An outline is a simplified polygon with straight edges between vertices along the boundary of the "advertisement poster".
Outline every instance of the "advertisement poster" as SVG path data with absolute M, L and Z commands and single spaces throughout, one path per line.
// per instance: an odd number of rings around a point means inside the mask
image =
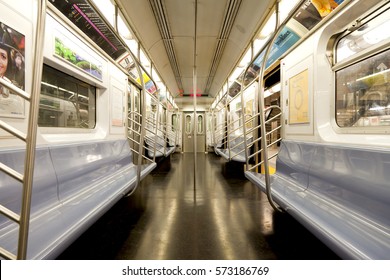
M 294 17 L 297 21 L 303 25 L 306 29 L 310 30 L 319 23 L 322 19 L 328 15 L 341 4 L 345 0 L 309 0 L 304 4 L 303 4 L 301 8 Z
M 295 43 L 299 41 L 300 37 L 292 30 L 286 26 L 281 30 L 281 32 L 280 33 L 273 43 L 272 47 L 267 60 L 266 67 L 267 68 L 280 58 L 283 54 L 289 50 Z
M 0 22 L 0 78 L 1 78 L 24 90 L 25 88 L 25 36 L 3 22 Z M 0 85 L 0 116 L 7 117 L 24 117 L 24 100 L 20 97 L 12 92 L 4 86 Z
M 276 38 L 271 48 L 265 67 L 267 68 L 271 65 L 276 61 L 297 42 L 299 41 L 300 37 L 292 30 L 286 26 L 281 30 L 279 35 Z M 258 75 L 260 71 L 264 57 L 265 51 L 262 51 L 255 60 L 250 67 L 249 67 L 245 77 L 244 84 L 249 84 L 250 81 L 254 79 L 254 77 Z
M 309 123 L 309 96 L 308 75 L 308 71 L 307 69 L 294 76 L 289 79 L 289 124 L 298 124 Z
M 138 72 L 135 64 L 130 54 L 128 54 L 128 55 L 119 61 L 119 64 L 126 69 L 126 70 L 131 77 L 132 78 L 140 85 L 142 85 L 141 84 Z
M 116 87 L 112 87 L 111 104 L 111 126 L 122 127 L 123 125 L 123 93 L 120 89 Z
M 143 71 L 142 73 L 145 89 L 146 87 L 147 93 L 148 91 L 151 95 L 152 94 L 156 93 L 157 89 L 156 85 L 154 83 L 147 74 Z M 140 78 L 136 79 L 137 83 L 141 84 Z
M 102 63 L 95 58 L 90 54 L 94 53 L 90 50 L 89 50 L 84 46 L 79 46 L 77 43 L 63 35 L 59 33 L 55 36 L 55 54 L 73 65 L 101 81 L 103 77 L 102 76 Z

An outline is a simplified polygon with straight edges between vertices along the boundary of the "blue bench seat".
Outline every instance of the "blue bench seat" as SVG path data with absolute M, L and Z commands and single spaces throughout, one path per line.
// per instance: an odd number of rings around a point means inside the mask
M 34 175 L 30 228 L 27 255 L 27 259 L 52 259 L 56 257 L 121 198 L 129 192 L 136 186 L 137 176 L 137 166 L 132 163 L 132 153 L 126 139 L 120 140 L 92 142 L 44 147 L 37 147 Z M 3 174 L 0 174 L 0 200 L 3 205 L 19 213 L 21 184 Z M 16 254 L 18 225 L 1 216 L 0 225 L 0 246 Z M 24 164 L 24 150 L 1 150 L 0 155 L 0 161 L 21 172 Z M 156 163 L 141 166 L 141 178 L 145 177 L 156 165 Z
M 277 172 L 271 178 L 272 197 L 284 210 L 292 215 L 339 255 L 346 259 L 390 259 L 390 172 L 390 152 L 385 150 L 350 147 L 313 143 L 305 143 L 283 140 L 277 160 Z M 265 179 L 263 174 L 247 171 L 244 175 L 265 193 Z

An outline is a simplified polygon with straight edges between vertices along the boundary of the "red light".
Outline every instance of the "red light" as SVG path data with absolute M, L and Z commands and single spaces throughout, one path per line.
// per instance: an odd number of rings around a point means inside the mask
M 198 94 L 197 92 L 196 97 L 201 97 L 202 95 L 203 94 Z M 188 95 L 191 97 L 192 97 L 195 95 L 193 94 Z

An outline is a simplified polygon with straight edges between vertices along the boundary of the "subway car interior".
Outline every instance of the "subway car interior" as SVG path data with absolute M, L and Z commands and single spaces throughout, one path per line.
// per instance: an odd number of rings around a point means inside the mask
M 390 1 L 386 0 L 119 0 L 0 0 L 0 259 L 116 260 L 254 260 L 301 259 L 326 260 L 355 259 L 390 260 Z

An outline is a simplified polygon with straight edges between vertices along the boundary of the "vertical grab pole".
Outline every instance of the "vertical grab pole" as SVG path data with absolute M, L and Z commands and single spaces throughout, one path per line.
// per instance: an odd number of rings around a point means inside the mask
M 197 113 L 196 109 L 197 105 L 196 94 L 194 93 L 193 99 L 194 115 L 193 128 L 193 132 L 194 142 L 193 140 L 194 146 L 194 187 L 196 187 L 196 183 L 197 165 Z M 193 79 L 194 87 L 194 92 L 195 92 L 197 77 L 196 72 L 196 68 L 194 65 L 193 75 L 194 75 Z
M 43 62 L 43 52 L 46 12 L 46 0 L 41 0 L 37 2 L 37 24 L 36 28 L 33 64 L 32 88 L 29 111 L 28 129 L 26 142 L 26 155 L 24 169 L 24 180 L 22 202 L 21 208 L 20 225 L 17 259 L 26 259 L 27 254 L 29 226 L 31 205 L 35 157 L 36 142 L 39 105 L 39 97 L 41 85 Z
M 197 71 L 196 67 L 197 47 L 197 3 L 198 5 L 197 0 L 195 0 L 194 13 L 194 55 L 193 60 L 194 58 L 193 77 L 193 101 L 194 113 L 193 130 L 194 142 L 193 140 L 194 146 L 194 190 L 196 187 L 197 164 L 197 109 L 196 111 L 197 104 L 196 96 L 197 90 Z
M 169 144 L 169 137 L 168 116 L 169 115 L 168 113 L 169 109 L 167 105 L 167 107 L 165 111 L 165 122 L 163 126 L 165 127 L 164 134 L 165 145 L 164 150 L 164 156 L 166 155 L 168 146 Z M 168 106 L 168 102 L 170 101 L 167 101 L 166 103 Z M 169 99 L 167 97 L 166 100 L 168 100 Z
M 274 33 L 273 37 L 266 49 L 259 75 L 259 98 L 258 107 L 260 115 L 260 120 L 261 124 L 260 128 L 261 134 L 261 144 L 263 155 L 263 161 L 265 172 L 266 194 L 270 204 L 277 212 L 282 210 L 277 206 L 273 200 L 271 193 L 271 186 L 269 170 L 268 151 L 267 146 L 266 131 L 265 118 L 264 111 L 265 113 L 264 98 L 264 75 L 267 59 L 269 54 L 272 47 L 272 43 L 276 37 L 278 33 L 279 17 L 279 0 L 276 3 L 276 19 Z
M 175 109 L 174 107 L 173 114 L 175 114 L 176 115 L 175 122 L 173 122 L 173 125 L 172 123 L 175 133 L 175 137 L 174 144 L 175 150 L 176 150 L 178 139 L 177 140 L 178 134 L 177 122 L 179 115 L 178 117 L 178 113 L 175 113 Z M 172 116 L 172 120 L 174 119 Z
M 142 160 L 143 150 L 143 145 L 146 131 L 145 127 L 146 123 L 146 102 L 144 81 L 143 79 L 142 72 L 138 64 L 139 63 L 135 63 L 138 73 L 140 77 L 141 85 L 142 89 L 140 93 L 141 107 L 141 113 L 140 117 L 141 125 L 141 131 L 139 143 L 137 170 L 137 182 L 136 184 L 137 188 L 140 184 L 141 178 Z M 134 58 L 132 53 L 130 51 L 130 55 L 133 57 L 133 61 L 137 61 Z
M 141 170 L 143 150 L 143 146 L 145 135 L 145 117 L 141 114 L 146 111 L 145 99 L 146 101 L 145 94 L 145 85 L 140 65 L 134 55 L 129 49 L 126 49 L 134 62 L 139 76 L 141 85 L 140 98 L 141 105 L 140 108 L 141 112 L 140 113 L 140 137 L 138 151 L 137 172 L 137 176 L 136 187 L 126 196 L 129 196 L 135 192 L 140 183 L 141 177 Z M 115 17 L 114 28 L 117 33 L 118 31 L 118 7 L 119 6 L 115 5 Z M 122 41 L 123 45 L 127 45 Z
M 231 156 L 230 141 L 231 130 L 230 126 L 231 108 L 230 104 L 230 100 L 226 102 L 226 113 L 227 119 L 226 117 L 227 123 L 227 128 L 226 126 L 227 134 L 227 139 L 226 137 L 227 143 L 227 148 L 229 161 L 231 160 Z M 226 100 L 228 99 L 229 93 L 229 78 L 227 81 L 227 87 Z
M 245 118 L 246 109 L 244 101 L 244 91 L 241 91 L 242 116 L 243 120 L 243 125 L 244 143 L 244 149 L 245 154 L 246 168 L 245 170 L 248 170 L 249 165 L 249 161 L 248 156 L 249 158 L 247 143 L 246 123 L 246 116 Z
M 157 160 L 156 159 L 156 156 L 158 136 L 158 131 L 159 117 L 159 108 L 160 102 L 158 97 L 159 93 L 159 92 L 156 93 L 157 97 L 156 114 L 155 131 L 155 133 L 154 140 L 155 138 L 154 145 L 154 150 L 153 161 Z
M 175 151 L 177 146 L 178 145 L 179 139 L 179 124 L 180 118 L 179 113 L 179 109 L 177 108 L 176 118 L 174 126 L 175 126 Z
M 274 34 L 270 40 L 270 44 L 267 46 L 260 70 L 259 76 L 259 95 L 260 99 L 258 103 L 260 105 L 258 106 L 259 110 L 261 123 L 261 132 L 262 136 L 261 140 L 261 144 L 263 148 L 264 163 L 265 169 L 265 175 L 266 191 L 267 197 L 271 205 L 276 211 L 282 211 L 274 202 L 271 195 L 271 189 L 269 169 L 268 155 L 267 144 L 265 135 L 266 135 L 265 119 L 264 112 L 264 73 L 267 59 L 271 50 L 272 43 L 279 34 L 281 30 L 285 27 L 287 22 L 291 17 L 291 16 L 297 12 L 299 8 L 303 5 L 306 0 L 301 0 L 290 13 L 288 17 L 284 20 L 282 24 L 279 24 L 279 4 L 280 0 L 276 1 L 276 20 Z

